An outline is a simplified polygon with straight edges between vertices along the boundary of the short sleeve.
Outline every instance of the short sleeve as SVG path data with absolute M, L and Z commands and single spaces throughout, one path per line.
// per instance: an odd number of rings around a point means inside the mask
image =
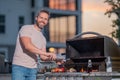
M 23 26 L 20 31 L 19 34 L 20 37 L 24 37 L 23 36 L 27 37 L 31 37 L 32 28 L 31 30 L 30 26 Z

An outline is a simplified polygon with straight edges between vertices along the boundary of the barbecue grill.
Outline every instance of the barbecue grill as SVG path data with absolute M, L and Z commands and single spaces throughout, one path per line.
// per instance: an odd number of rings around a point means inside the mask
M 107 62 L 106 58 L 109 57 L 111 57 L 111 63 L 112 61 L 113 63 L 112 58 L 118 59 L 120 60 L 120 58 L 118 58 L 120 55 L 120 50 L 118 46 L 113 39 L 107 36 L 105 36 L 95 32 L 86 32 L 79 34 L 74 37 L 74 38 L 66 40 L 66 61 L 67 59 L 65 66 L 67 67 L 73 65 L 75 65 L 71 67 L 74 67 L 79 72 L 82 67 L 86 72 L 87 68 L 87 64 L 88 60 L 91 60 L 93 64 L 92 63 L 93 67 L 93 70 L 102 71 L 106 71 L 106 69 L 108 66 L 106 64 L 106 60 Z M 94 35 L 95 36 L 85 37 L 83 36 L 90 34 Z M 113 69 L 114 70 L 116 66 L 113 64 L 111 64 Z M 70 61 L 69 60 L 73 62 L 69 63 L 68 62 Z M 119 62 L 119 61 L 117 62 L 118 64 Z M 119 68 L 120 70 L 120 67 Z

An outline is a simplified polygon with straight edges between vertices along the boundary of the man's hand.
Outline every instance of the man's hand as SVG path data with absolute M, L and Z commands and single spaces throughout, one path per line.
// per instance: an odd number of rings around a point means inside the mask
M 56 59 L 56 55 L 57 54 L 48 52 L 43 55 L 40 55 L 40 58 L 44 61 L 51 61 Z
M 48 58 L 51 60 L 56 60 L 56 54 L 54 53 L 49 53 L 51 52 L 47 53 L 47 55 L 48 53 L 50 57 Z
M 42 55 L 40 55 L 40 59 L 43 61 L 48 61 L 49 57 Z

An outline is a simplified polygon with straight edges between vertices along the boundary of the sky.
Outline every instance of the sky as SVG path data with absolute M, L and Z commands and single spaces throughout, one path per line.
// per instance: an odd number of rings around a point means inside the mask
M 106 0 L 82 0 L 82 31 L 85 32 L 90 31 L 99 33 L 103 35 L 107 35 L 107 36 L 111 37 L 110 33 L 111 33 L 113 29 L 111 25 L 112 25 L 112 20 L 116 19 L 115 18 L 115 15 L 112 15 L 111 19 L 110 17 L 109 19 L 107 15 L 105 15 L 106 10 L 110 8 L 110 6 L 106 3 L 103 2 Z

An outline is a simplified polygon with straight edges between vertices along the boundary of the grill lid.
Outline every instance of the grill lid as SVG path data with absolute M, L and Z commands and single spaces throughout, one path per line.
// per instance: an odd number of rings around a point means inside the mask
M 93 33 L 91 32 L 85 32 L 87 33 L 83 33 L 78 36 L 78 35 L 76 36 L 72 39 L 66 40 L 66 56 L 67 60 L 69 58 L 73 58 L 88 57 L 102 57 L 106 56 L 105 57 L 109 56 L 113 57 L 120 56 L 120 50 L 118 46 L 114 41 L 113 39 L 106 36 L 104 36 L 94 32 Z M 97 36 L 87 37 L 81 37 L 86 34 L 93 34 Z

